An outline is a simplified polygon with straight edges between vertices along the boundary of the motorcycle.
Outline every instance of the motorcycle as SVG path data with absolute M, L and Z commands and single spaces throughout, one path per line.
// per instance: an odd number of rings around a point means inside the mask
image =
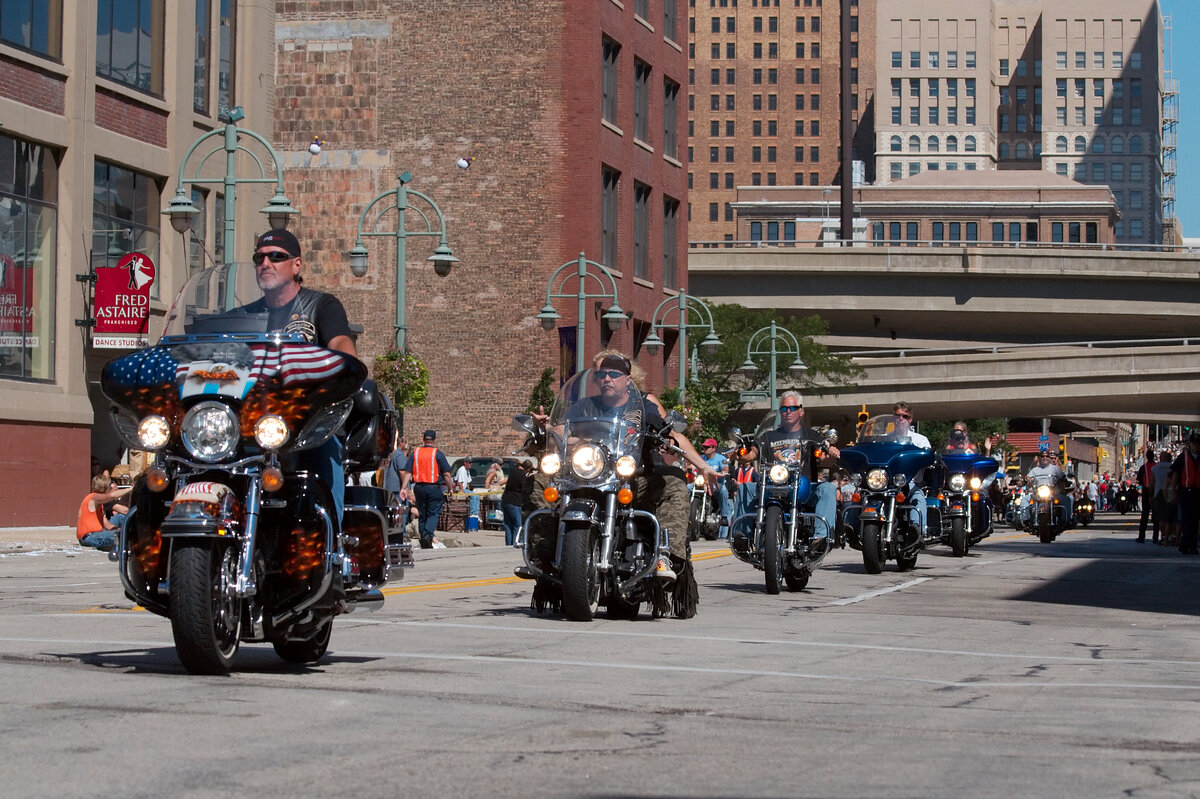
M 633 480 L 642 471 L 644 405 L 641 394 L 633 387 L 614 410 L 599 402 L 591 368 L 576 375 L 563 386 L 553 406 L 546 431 L 541 431 L 527 414 L 514 417 L 513 427 L 531 436 L 545 435 L 545 449 L 540 461 L 540 472 L 550 479 L 542 497 L 551 507 L 537 509 L 523 519 L 519 540 L 528 572 L 561 591 L 561 612 L 572 621 L 591 621 L 602 605 L 610 618 L 631 619 L 638 615 L 642 602 L 649 602 L 657 615 L 668 607 L 669 595 L 655 575 L 659 552 L 668 549 L 668 531 L 661 527 L 654 513 L 634 507 Z M 548 523 L 558 530 L 553 564 L 540 564 L 534 552 L 529 526 Z M 664 445 L 671 429 L 682 430 L 686 423 L 677 412 L 668 413 L 667 428 L 645 432 L 654 446 Z
M 1136 510 L 1138 498 L 1138 493 L 1134 488 L 1126 486 L 1118 490 L 1114 497 L 1114 509 L 1124 515 L 1132 510 Z
M 334 616 L 360 608 L 378 608 L 384 599 L 379 587 L 401 573 L 406 557 L 398 507 L 391 492 L 364 486 L 346 490 L 345 525 L 340 526 L 331 489 L 314 472 L 298 468 L 297 456 L 325 444 L 346 422 L 349 433 L 344 454 L 352 469 L 375 469 L 389 450 L 394 413 L 386 399 L 364 385 L 366 367 L 353 357 L 312 345 L 296 334 L 267 333 L 267 313 L 249 313 L 245 307 L 263 296 L 249 265 L 228 264 L 196 274 L 183 287 L 167 316 L 165 332 L 156 345 L 115 359 L 105 366 L 100 380 L 116 429 L 128 447 L 153 453 L 155 462 L 137 481 L 116 552 L 124 595 L 149 611 L 170 619 L 177 654 L 187 671 L 197 674 L 226 674 L 231 670 L 241 642 L 269 642 L 284 661 L 306 663 L 320 659 L 328 649 Z
M 910 499 L 916 486 L 913 477 L 934 463 L 937 457 L 934 451 L 911 444 L 908 421 L 889 414 L 871 418 L 864 422 L 855 445 L 841 449 L 841 462 L 850 471 L 854 492 L 851 505 L 844 510 L 843 521 L 847 539 L 852 548 L 862 550 L 865 570 L 871 574 L 879 574 L 887 560 L 895 560 L 900 571 L 914 569 L 919 551 L 925 546 L 926 535 L 912 519 L 915 508 Z
M 1074 484 L 1068 477 L 1056 481 L 1031 485 L 1028 490 L 1032 492 L 1030 499 L 1029 515 L 1026 525 L 1029 532 L 1037 536 L 1042 543 L 1050 543 L 1073 524 L 1068 515 L 1066 506 L 1062 501 L 1064 496 L 1069 496 L 1074 489 Z
M 1081 526 L 1085 528 L 1094 520 L 1095 509 L 1093 503 L 1088 497 L 1084 496 L 1075 504 L 1074 513 L 1076 522 Z
M 764 572 L 766 593 L 779 594 L 785 582 L 790 592 L 803 590 L 831 547 L 840 541 L 836 531 L 828 529 L 826 521 L 816 514 L 802 511 L 803 506 L 812 499 L 815 487 L 807 473 L 809 463 L 822 457 L 821 449 L 836 442 L 837 432 L 829 429 L 821 439 L 805 439 L 799 448 L 771 446 L 767 434 L 779 428 L 782 421 L 779 411 L 769 413 L 759 426 L 756 436 L 759 451 L 758 470 L 760 476 L 756 512 L 736 517 L 731 525 L 731 532 L 752 527 L 751 535 L 731 535 L 730 545 L 733 556 Z
M 965 440 L 952 436 L 947 450 L 942 453 L 944 480 L 941 490 L 937 494 L 937 506 L 930 506 L 929 528 L 940 530 L 940 542 L 950 546 L 955 557 L 964 557 L 968 552 L 970 547 L 992 533 L 992 513 L 988 490 L 996 478 L 996 460 L 970 451 Z M 939 517 L 935 526 L 935 515 Z
M 725 524 L 725 520 L 721 513 L 719 499 L 709 492 L 703 475 L 688 472 L 690 508 L 688 532 L 689 540 L 695 541 L 702 537 L 706 540 L 716 540 L 721 526 Z
M 1024 486 L 1014 486 L 1009 489 L 1005 503 L 1004 518 L 1005 522 L 1015 529 L 1019 530 L 1023 528 L 1022 510 L 1023 500 L 1025 490 Z

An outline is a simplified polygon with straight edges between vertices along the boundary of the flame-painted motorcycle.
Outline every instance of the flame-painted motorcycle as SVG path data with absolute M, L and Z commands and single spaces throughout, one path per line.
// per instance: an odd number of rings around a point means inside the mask
M 310 344 L 297 334 L 267 333 L 267 315 L 247 312 L 246 306 L 262 297 L 251 267 L 233 264 L 202 271 L 187 282 L 172 307 L 158 344 L 107 363 L 101 381 L 116 428 L 129 447 L 154 453 L 154 465 L 139 478 L 117 552 L 126 597 L 171 621 L 177 653 L 188 672 L 219 675 L 231 670 L 240 642 L 269 642 L 284 660 L 301 663 L 319 660 L 328 648 L 334 616 L 361 607 L 379 607 L 390 565 L 407 560 L 395 497 L 385 490 L 356 487 L 346 493 L 345 526 L 340 525 L 330 485 L 318 477 L 313 453 L 322 447 L 334 458 L 337 448 L 326 445 L 345 423 L 349 433 L 344 455 L 353 470 L 374 469 L 390 449 L 394 410 L 372 387 L 364 388 L 367 367 L 353 357 Z
M 810 464 L 820 460 L 822 449 L 836 442 L 837 432 L 829 429 L 821 438 L 805 437 L 798 441 L 799 433 L 780 433 L 782 418 L 778 411 L 773 411 L 762 421 L 756 434 L 759 457 L 757 469 L 760 475 L 756 512 L 735 518 L 731 525 L 731 550 L 735 557 L 764 572 L 766 593 L 779 594 L 785 582 L 790 592 L 803 590 L 832 547 L 840 544 L 840 534 L 816 513 L 804 512 L 803 507 L 812 501 L 817 488 L 810 475 Z

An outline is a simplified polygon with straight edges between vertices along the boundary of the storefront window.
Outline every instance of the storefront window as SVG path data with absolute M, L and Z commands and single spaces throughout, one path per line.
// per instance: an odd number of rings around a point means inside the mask
M 44 147 L 0 134 L 0 248 L 0 378 L 28 380 L 54 380 L 54 297 L 56 281 L 57 167 L 54 153 Z
M 125 255 L 131 252 L 147 254 L 155 264 L 159 264 L 159 224 L 161 204 L 160 191 L 153 177 L 122 167 L 96 160 L 94 171 L 93 224 L 91 263 L 93 269 L 114 266 Z M 151 297 L 158 298 L 159 282 L 155 281 L 151 288 Z

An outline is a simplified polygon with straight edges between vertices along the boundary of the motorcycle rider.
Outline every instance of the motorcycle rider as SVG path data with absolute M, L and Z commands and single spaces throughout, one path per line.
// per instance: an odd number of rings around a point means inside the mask
M 701 444 L 701 454 L 704 459 L 718 475 L 719 479 L 715 485 L 706 484 L 705 489 L 709 492 L 713 502 L 718 504 L 724 523 L 718 531 L 718 539 L 726 539 L 729 532 L 728 525 L 732 515 L 733 501 L 727 489 L 727 485 L 729 470 L 729 458 L 718 451 L 718 442 L 712 438 L 708 438 Z
M 1026 526 L 1031 524 L 1031 503 L 1038 485 L 1049 485 L 1056 486 L 1068 476 L 1057 463 L 1057 456 L 1046 450 L 1041 450 L 1038 455 L 1038 462 L 1026 475 L 1027 490 L 1024 494 L 1022 508 L 1022 516 Z M 1073 499 L 1070 492 L 1062 492 L 1061 499 L 1066 512 L 1066 523 L 1069 527 L 1073 520 Z
M 665 582 L 671 582 L 687 561 L 687 526 L 690 504 L 682 470 L 667 463 L 659 452 L 644 452 L 641 472 L 630 481 L 637 507 L 654 512 L 661 527 L 667 529 L 670 553 L 660 553 L 656 575 Z M 568 418 L 592 415 L 599 410 L 605 415 L 620 414 L 628 406 L 638 406 L 632 399 L 633 392 L 639 392 L 631 376 L 633 365 L 627 357 L 617 351 L 604 351 L 593 360 L 594 376 L 600 394 L 581 399 L 567 412 Z M 549 519 L 539 518 L 540 524 L 529 524 L 530 546 L 543 571 L 547 570 L 554 557 L 557 541 L 557 530 Z M 716 483 L 717 476 L 684 435 L 671 431 L 669 436 L 684 458 L 702 474 L 708 483 Z M 630 421 L 641 425 L 643 430 L 660 428 L 664 425 L 662 404 L 652 395 L 645 393 L 642 418 L 631 411 Z M 528 511 L 549 507 L 541 493 L 551 479 L 539 470 L 534 478 Z M 550 417 L 544 413 L 531 414 L 535 422 L 544 427 Z M 522 566 L 515 569 L 516 575 L 527 578 L 535 576 Z
M 815 509 L 815 513 L 823 519 L 826 524 L 814 526 L 814 553 L 819 554 L 828 544 L 828 537 L 836 520 L 838 488 L 834 481 L 817 482 L 818 466 L 836 467 L 840 452 L 836 446 L 823 447 L 823 454 L 818 462 L 815 452 L 817 448 L 812 449 L 807 463 L 803 464 L 802 472 L 812 483 L 814 488 L 812 497 L 806 505 L 805 509 Z M 797 391 L 790 390 L 781 394 L 779 411 L 781 420 L 780 426 L 763 435 L 761 442 L 772 450 L 800 449 L 806 440 L 821 440 L 820 432 L 803 425 L 804 409 L 802 397 Z
M 916 475 L 912 476 L 911 481 L 914 487 L 910 496 L 910 500 L 917 518 L 917 525 L 923 537 L 926 530 L 927 508 L 922 483 L 924 475 L 923 469 Z M 926 449 L 932 449 L 931 443 L 927 437 L 911 429 L 914 422 L 911 406 L 906 401 L 898 401 L 894 404 L 893 413 L 902 423 L 909 425 L 908 436 L 911 444 Z

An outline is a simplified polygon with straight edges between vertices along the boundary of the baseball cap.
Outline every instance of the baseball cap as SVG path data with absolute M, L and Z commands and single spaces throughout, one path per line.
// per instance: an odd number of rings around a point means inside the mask
M 715 447 L 719 444 L 714 438 L 708 438 L 702 443 L 702 447 Z
M 436 440 L 436 431 L 432 429 L 428 429 L 423 433 L 423 438 L 427 440 Z
M 301 247 L 296 237 L 289 231 L 285 229 L 273 229 L 262 235 L 256 245 L 256 249 L 265 246 L 274 246 L 282 248 L 293 257 L 301 257 Z

